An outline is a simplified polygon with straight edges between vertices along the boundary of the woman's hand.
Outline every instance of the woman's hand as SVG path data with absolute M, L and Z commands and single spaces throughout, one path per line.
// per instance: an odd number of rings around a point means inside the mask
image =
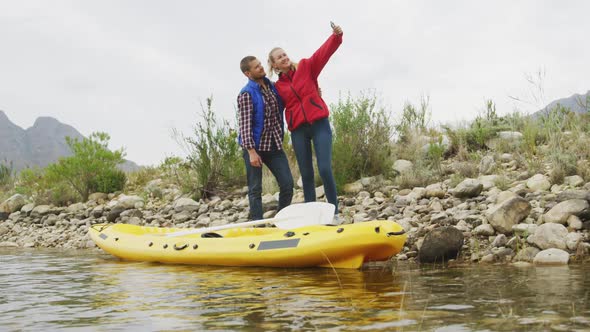
M 343 33 L 343 32 L 340 26 L 333 24 L 332 23 L 333 34 L 339 35 Z

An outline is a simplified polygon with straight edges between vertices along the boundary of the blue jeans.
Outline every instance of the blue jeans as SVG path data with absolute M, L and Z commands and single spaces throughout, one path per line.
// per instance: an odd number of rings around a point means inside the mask
M 257 151 L 263 162 L 269 169 L 277 181 L 280 189 L 279 196 L 278 210 L 290 205 L 293 197 L 293 178 L 289 167 L 288 160 L 283 150 L 276 150 L 272 151 Z M 263 218 L 262 195 L 262 167 L 253 167 L 250 163 L 248 151 L 243 148 L 243 157 L 245 162 L 247 174 L 248 194 L 251 220 L 259 220 Z
M 313 164 L 312 159 L 312 151 L 311 147 L 312 141 L 315 150 L 318 168 L 324 187 L 325 194 L 329 203 L 334 204 L 336 208 L 334 213 L 338 213 L 338 203 L 336 187 L 331 164 L 332 160 L 332 133 L 328 118 L 324 118 L 311 124 L 304 124 L 291 132 L 292 143 L 302 178 L 303 187 L 305 202 L 311 202 L 316 201 Z

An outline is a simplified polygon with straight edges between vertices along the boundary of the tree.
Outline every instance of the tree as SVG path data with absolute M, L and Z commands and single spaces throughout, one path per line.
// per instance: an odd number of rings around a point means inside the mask
M 73 155 L 69 157 L 61 158 L 57 163 L 49 165 L 46 170 L 46 175 L 48 180 L 58 182 L 64 181 L 68 184 L 86 201 L 91 193 L 96 191 L 111 192 L 122 189 L 125 183 L 126 178 L 124 173 L 116 168 L 118 164 L 122 164 L 125 153 L 123 149 L 112 151 L 108 150 L 108 142 L 110 138 L 108 134 L 100 132 L 96 132 L 80 141 L 66 136 L 66 142 L 72 151 Z

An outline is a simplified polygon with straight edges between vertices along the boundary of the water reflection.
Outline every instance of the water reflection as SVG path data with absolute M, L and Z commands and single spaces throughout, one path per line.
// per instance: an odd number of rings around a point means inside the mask
M 0 330 L 56 330 L 60 329 L 107 330 L 303 330 L 347 331 L 357 330 L 450 331 L 585 330 L 590 329 L 589 281 L 587 277 L 590 267 L 583 265 L 556 267 L 468 266 L 447 268 L 406 264 L 374 265 L 361 270 L 240 268 L 184 266 L 121 262 L 109 256 L 89 251 L 76 252 L 40 250 L 25 251 L 0 249 Z

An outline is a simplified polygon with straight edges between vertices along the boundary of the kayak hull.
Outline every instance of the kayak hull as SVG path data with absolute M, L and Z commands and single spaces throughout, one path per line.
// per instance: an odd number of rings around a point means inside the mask
M 106 252 L 123 260 L 184 264 L 234 266 L 305 267 L 359 268 L 364 262 L 387 260 L 402 250 L 407 236 L 401 226 L 395 222 L 378 220 L 347 225 L 334 226 L 316 225 L 287 230 L 276 228 L 234 228 L 213 233 L 195 234 L 176 236 L 168 236 L 170 234 L 188 229 L 150 227 L 125 224 L 97 224 L 90 228 L 89 235 L 98 246 Z

